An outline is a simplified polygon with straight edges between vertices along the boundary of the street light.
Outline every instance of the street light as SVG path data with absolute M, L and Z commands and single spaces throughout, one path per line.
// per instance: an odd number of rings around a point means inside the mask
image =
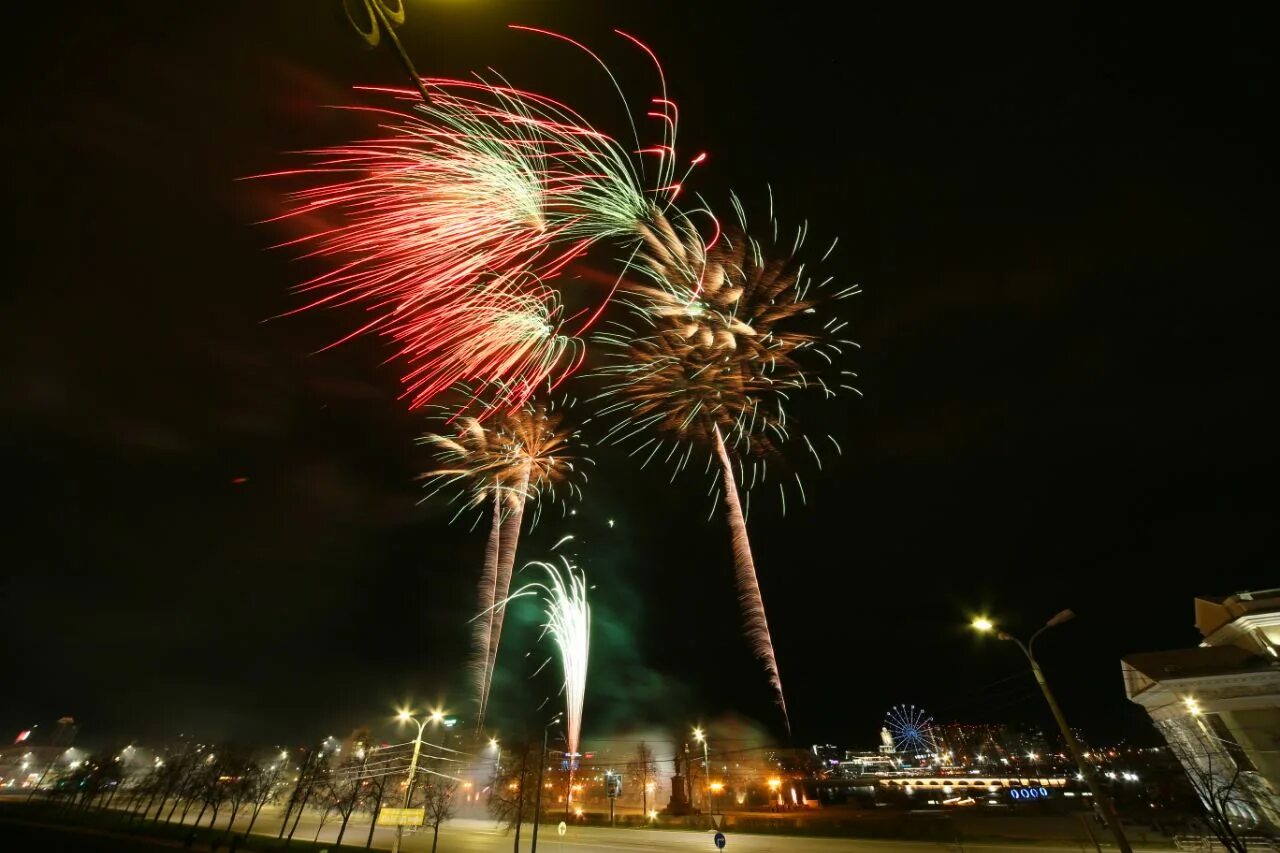
M 538 771 L 537 790 L 537 795 L 535 807 L 535 818 L 532 839 L 531 853 L 536 853 L 541 812 L 541 801 L 543 793 L 543 772 L 546 764 L 548 745 L 548 736 L 550 728 L 562 720 L 564 712 L 559 712 L 544 727 L 544 735 Z M 520 796 L 523 799 L 525 793 L 521 792 Z M 492 741 L 496 746 L 496 740 Z
M 714 826 L 714 800 L 711 788 L 710 781 L 709 751 L 707 738 L 700 726 L 693 729 L 693 738 L 702 745 L 704 754 L 704 769 L 708 790 L 706 795 L 709 815 Z
M 398 713 L 396 719 L 400 722 L 410 722 L 417 725 L 418 729 L 414 741 L 414 749 L 409 767 L 404 804 L 405 809 L 409 809 L 416 778 L 417 767 L 422 741 L 422 735 L 426 725 L 430 722 L 438 722 L 444 718 L 440 710 L 434 710 L 429 717 L 420 721 L 414 717 L 408 709 L 401 709 Z M 403 824 L 398 823 L 391 853 L 399 853 L 403 832 Z
M 1065 742 L 1107 824 L 1113 835 L 1120 853 L 1133 853 L 1125 835 L 1113 803 L 1109 796 L 1103 791 L 1092 766 L 1084 760 L 1080 747 L 1063 714 L 1033 653 L 1034 642 L 1044 631 L 1073 619 L 1075 615 L 1070 609 L 1064 609 L 1053 616 L 1031 636 L 1026 644 L 1006 632 L 997 629 L 994 623 L 986 617 L 978 617 L 972 621 L 971 626 L 980 633 L 994 632 L 998 640 L 1014 642 L 1025 656 L 1059 727 Z

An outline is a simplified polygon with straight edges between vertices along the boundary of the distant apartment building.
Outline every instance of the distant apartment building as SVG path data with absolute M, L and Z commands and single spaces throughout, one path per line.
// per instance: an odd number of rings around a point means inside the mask
M 984 764 L 1023 764 L 1036 761 L 1048 752 L 1048 743 L 1042 732 L 1034 727 L 995 723 L 966 723 L 952 722 L 933 725 L 933 736 L 939 756 L 948 763 L 960 766 L 980 767 Z
M 1195 624 L 1204 639 L 1198 648 L 1127 655 L 1121 660 L 1127 698 L 1145 708 L 1207 806 L 1214 800 L 1240 827 L 1280 832 L 1280 588 L 1195 599 Z

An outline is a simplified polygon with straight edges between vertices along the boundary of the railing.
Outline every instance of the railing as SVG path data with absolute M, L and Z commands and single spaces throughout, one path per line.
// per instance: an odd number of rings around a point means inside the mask
M 1173 838 L 1176 849 L 1185 853 L 1226 853 L 1227 849 L 1220 840 L 1212 836 L 1202 836 L 1180 835 Z M 1280 839 L 1270 838 L 1259 836 L 1241 836 L 1240 840 L 1247 850 L 1254 851 L 1272 851 L 1272 853 L 1280 853 Z

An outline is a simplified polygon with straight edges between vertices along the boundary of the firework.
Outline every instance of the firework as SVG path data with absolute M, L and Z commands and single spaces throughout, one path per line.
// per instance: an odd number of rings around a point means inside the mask
M 769 459 L 779 460 L 783 443 L 801 439 L 821 465 L 813 440 L 793 432 L 787 408 L 796 391 L 818 390 L 832 397 L 840 387 L 853 389 L 835 363 L 852 342 L 838 338 L 844 324 L 832 318 L 821 324 L 821 312 L 829 298 L 841 298 L 856 292 L 856 287 L 828 295 L 825 282 L 814 283 L 797 254 L 804 241 L 803 228 L 789 247 L 780 251 L 776 236 L 767 256 L 763 245 L 746 234 L 745 215 L 736 200 L 742 232 L 723 235 L 709 247 L 690 225 L 660 222 L 644 232 L 644 244 L 633 265 L 647 281 L 623 283 L 626 298 L 640 325 L 597 335 L 613 351 L 613 361 L 599 371 L 608 379 L 600 414 L 618 417 L 607 437 L 616 442 L 647 435 L 632 454 L 646 453 L 645 464 L 664 453 L 678 471 L 688 465 L 695 446 L 710 451 L 708 465 L 717 464 L 731 535 L 737 589 L 749 641 L 763 665 L 789 729 L 785 698 L 749 540 L 742 495 L 763 479 Z M 824 367 L 835 371 L 832 383 L 823 377 Z
M 505 611 L 494 604 L 507 598 L 526 506 L 533 504 L 535 525 L 543 507 L 581 494 L 578 482 L 585 476 L 571 451 L 578 434 L 561 426 L 562 414 L 544 403 L 531 403 L 484 421 L 476 417 L 456 418 L 454 435 L 426 434 L 421 440 L 436 449 L 439 467 L 424 474 L 433 490 L 427 498 L 443 490 L 453 492 L 453 499 L 460 504 L 459 513 L 491 504 L 490 528 L 479 589 L 480 614 L 474 633 L 472 667 L 477 693 L 477 731 L 483 726 Z
M 582 714 L 588 667 L 591 616 L 587 596 L 588 587 L 584 573 L 566 558 L 561 556 L 561 566 L 552 563 L 535 561 L 526 565 L 525 569 L 538 568 L 546 575 L 546 581 L 526 584 L 504 601 L 502 605 L 519 597 L 537 596 L 543 604 L 546 620 L 543 626 L 543 636 L 550 635 L 556 647 L 561 665 L 566 708 L 567 744 L 570 757 L 579 752 Z
M 314 160 L 308 167 L 259 177 L 302 176 L 318 184 L 289 194 L 290 209 L 281 217 L 323 221 L 323 226 L 287 243 L 334 265 L 297 288 L 314 297 L 299 310 L 360 304 L 373 316 L 345 339 L 372 332 L 391 338 L 407 368 L 404 393 L 411 407 L 425 405 L 459 381 L 471 384 L 489 412 L 523 403 L 541 386 L 560 382 L 580 365 L 583 355 L 579 338 L 598 316 L 611 295 L 567 318 L 559 291 L 565 267 L 600 240 L 613 240 L 626 252 L 640 241 L 640 225 L 660 215 L 681 189 L 675 174 L 677 107 L 662 94 L 648 114 L 662 126 L 661 144 L 628 146 L 593 128 L 581 115 L 559 101 L 498 82 L 428 79 L 432 101 L 423 105 L 416 90 L 370 89 L 394 100 L 388 108 L 366 108 L 381 119 L 384 137 L 304 153 Z M 659 159 L 649 187 L 641 154 Z M 653 56 L 632 36 L 619 33 Z

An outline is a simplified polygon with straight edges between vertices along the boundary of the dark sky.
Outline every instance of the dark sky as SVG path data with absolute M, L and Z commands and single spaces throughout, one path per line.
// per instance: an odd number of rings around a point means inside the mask
M 695 187 L 721 204 L 730 187 L 758 200 L 770 182 L 784 220 L 808 219 L 815 236 L 842 238 L 829 271 L 864 288 L 852 316 L 865 399 L 824 413 L 847 452 L 809 479 L 810 507 L 783 516 L 763 504 L 752 516 L 753 541 L 798 741 L 869 745 L 888 705 L 914 702 L 941 719 L 1046 721 L 1015 648 L 969 637 L 966 620 L 984 610 L 1024 634 L 1064 606 L 1080 618 L 1043 639 L 1040 654 L 1069 714 L 1094 739 L 1149 735 L 1119 682 L 1122 653 L 1194 644 L 1192 596 L 1275 585 L 1274 329 L 1274 56 L 1266 22 L 1105 16 L 832 18 L 805 4 L 411 2 L 403 37 L 423 73 L 457 76 L 486 67 L 578 105 L 606 129 L 623 134 L 622 114 L 593 66 L 565 45 L 503 28 L 513 21 L 570 32 L 605 54 L 636 101 L 653 90 L 651 70 L 611 29 L 628 29 L 657 49 L 682 112 L 682 150 L 710 153 Z M 380 720 L 403 698 L 468 710 L 461 670 L 484 532 L 446 524 L 450 509 L 416 504 L 428 455 L 413 442 L 425 423 L 396 400 L 399 375 L 376 340 L 313 356 L 358 319 L 338 311 L 264 322 L 299 303 L 287 291 L 308 269 L 268 246 L 284 235 L 254 222 L 279 210 L 275 186 L 235 179 L 293 164 L 286 150 L 339 142 L 364 128 L 325 106 L 359 101 L 352 84 L 403 82 L 389 51 L 365 51 L 324 3 L 93 4 L 11 48 L 7 132 L 12 288 L 1 319 L 7 495 L 0 731 L 71 713 L 97 738 L 196 734 L 266 741 L 309 738 Z M 586 736 L 633 722 L 681 724 L 732 710 L 778 729 L 763 676 L 740 637 L 726 529 L 708 514 L 705 480 L 636 471 L 623 456 L 602 452 L 575 524 L 546 523 L 525 540 L 529 559 L 569 531 L 598 589 Z M 524 681 L 529 629 L 509 634 L 496 718 L 510 722 L 541 688 Z

